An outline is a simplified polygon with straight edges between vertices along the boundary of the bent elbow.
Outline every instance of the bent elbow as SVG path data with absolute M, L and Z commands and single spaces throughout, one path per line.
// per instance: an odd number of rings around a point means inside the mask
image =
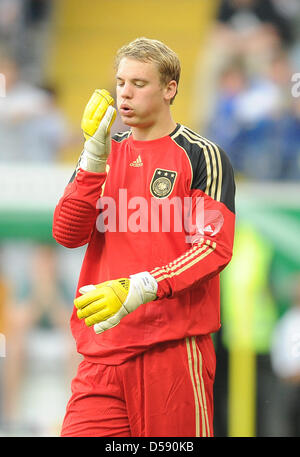
M 57 208 L 54 215 L 53 229 L 52 230 L 53 238 L 60 244 L 68 248 L 76 248 L 85 245 L 89 240 L 95 223 L 96 213 L 95 209 L 90 206 L 77 201 L 66 200 L 62 206 Z

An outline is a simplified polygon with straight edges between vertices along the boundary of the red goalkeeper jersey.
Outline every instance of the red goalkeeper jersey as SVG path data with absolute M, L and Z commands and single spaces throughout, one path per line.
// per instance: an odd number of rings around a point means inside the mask
M 75 307 L 71 319 L 71 328 L 79 351 L 89 361 L 107 364 L 119 364 L 161 342 L 181 339 L 186 337 L 216 332 L 220 327 L 220 305 L 219 274 L 231 259 L 234 238 L 235 210 L 234 202 L 235 188 L 233 171 L 227 156 L 221 148 L 184 126 L 179 124 L 171 134 L 156 140 L 148 141 L 135 141 L 130 132 L 114 135 L 106 173 L 92 173 L 79 169 L 74 174 L 55 210 L 53 228 L 53 235 L 57 242 L 69 248 L 73 248 L 88 244 L 80 275 L 76 296 L 81 286 L 129 276 L 144 271 L 149 271 L 158 282 L 157 300 L 143 305 L 121 320 L 120 324 L 98 335 L 77 317 Z

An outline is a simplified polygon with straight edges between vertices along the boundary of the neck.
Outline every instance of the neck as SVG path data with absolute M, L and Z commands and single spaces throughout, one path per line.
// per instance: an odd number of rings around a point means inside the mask
M 134 126 L 131 128 L 132 134 L 134 140 L 143 141 L 149 141 L 161 138 L 168 135 L 175 129 L 177 124 L 170 115 L 170 118 L 165 119 L 164 122 L 157 122 L 154 124 L 146 126 Z

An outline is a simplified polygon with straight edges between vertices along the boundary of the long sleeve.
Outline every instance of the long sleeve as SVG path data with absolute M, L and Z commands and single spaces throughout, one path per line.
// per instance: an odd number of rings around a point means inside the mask
M 224 151 L 213 143 L 193 137 L 191 133 L 186 132 L 186 141 L 194 143 L 194 148 L 189 156 L 193 173 L 193 178 L 191 186 L 191 221 L 197 221 L 190 224 L 191 230 L 187 232 L 187 239 L 190 243 L 188 249 L 183 254 L 167 264 L 152 269 L 151 273 L 158 283 L 158 298 L 173 297 L 187 289 L 195 287 L 221 272 L 231 259 L 233 246 L 235 221 L 235 185 L 232 167 Z M 201 146 L 202 154 L 197 153 L 197 144 Z
M 89 240 L 94 227 L 97 213 L 96 205 L 101 193 L 101 189 L 106 177 L 106 173 L 95 173 L 89 172 L 79 169 L 78 173 L 73 175 L 72 179 L 67 186 L 63 195 L 55 208 L 53 222 L 53 238 L 60 244 L 69 248 L 74 248 L 85 245 Z

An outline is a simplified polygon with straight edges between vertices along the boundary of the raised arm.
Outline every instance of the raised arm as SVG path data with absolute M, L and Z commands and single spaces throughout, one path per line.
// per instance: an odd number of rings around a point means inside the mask
M 106 178 L 105 168 L 107 159 L 110 152 L 110 128 L 116 117 L 116 111 L 111 104 L 115 103 L 106 90 L 95 90 L 84 111 L 81 125 L 86 140 L 84 144 L 84 148 L 79 160 L 75 171 L 63 195 L 55 209 L 53 223 L 53 236 L 56 241 L 66 247 L 73 248 L 81 246 L 85 244 L 89 241 L 95 222 L 96 214 L 96 205 L 97 201 L 100 196 L 102 186 Z

